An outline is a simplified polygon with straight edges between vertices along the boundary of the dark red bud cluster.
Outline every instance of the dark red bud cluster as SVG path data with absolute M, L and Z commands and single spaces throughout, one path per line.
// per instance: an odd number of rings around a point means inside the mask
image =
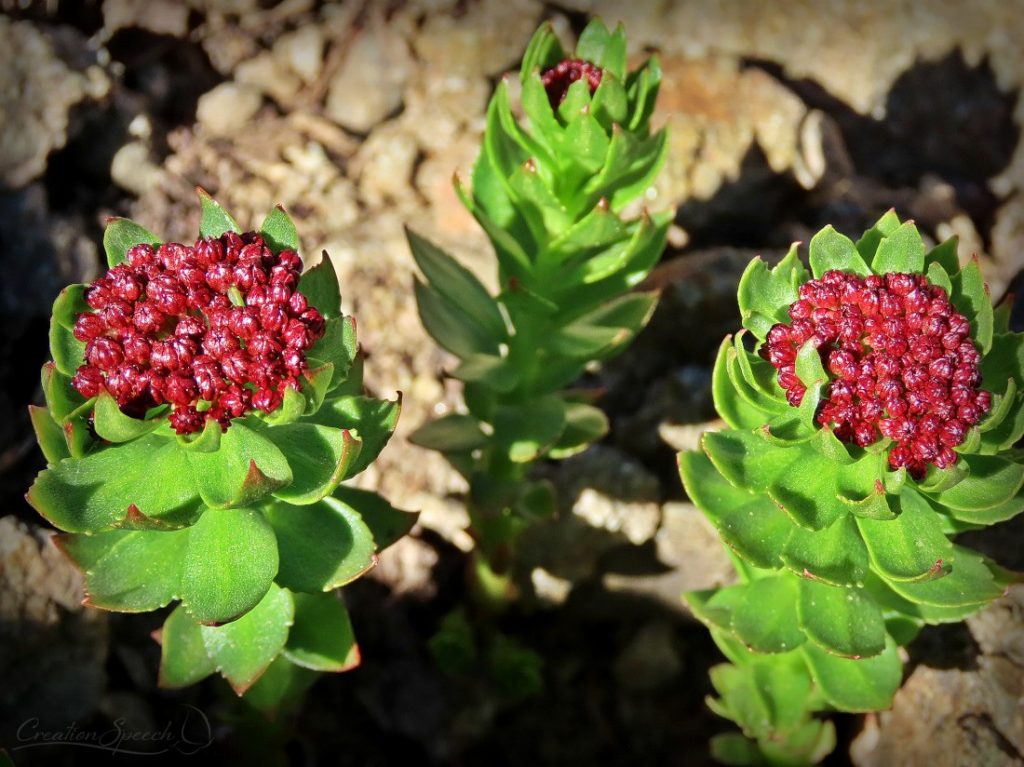
M 838 438 L 865 447 L 885 436 L 895 441 L 889 452 L 890 467 L 906 467 L 911 476 L 921 479 L 930 464 L 945 469 L 957 461 L 954 450 L 991 407 L 991 393 L 979 390 L 981 356 L 970 337 L 970 321 L 954 309 L 944 288 L 929 283 L 924 276 L 900 273 L 866 277 L 833 270 L 799 287 L 799 299 L 788 308 L 792 323 L 773 325 L 759 353 L 778 370 L 778 380 L 792 406 L 800 405 L 806 390 L 794 371 L 798 350 L 809 340 L 818 350 L 831 380 L 816 417 L 819 424 L 831 427 Z
M 597 90 L 602 78 L 603 70 L 590 62 L 576 59 L 562 61 L 541 73 L 541 79 L 552 107 L 556 108 L 564 99 L 572 83 L 584 78 L 588 81 L 591 93 Z
M 217 420 L 225 430 L 231 421 L 256 409 L 269 413 L 281 406 L 286 386 L 296 387 L 306 364 L 306 350 L 324 334 L 325 320 L 297 289 L 302 263 L 296 252 L 286 250 L 275 256 L 258 233 L 228 233 L 218 238 L 201 238 L 192 247 L 170 242 L 156 248 L 141 243 L 128 250 L 126 261 L 113 268 L 87 288 L 86 301 L 91 310 L 77 316 L 74 337 L 86 344 L 85 361 L 72 379 L 73 386 L 88 399 L 106 389 L 125 413 L 140 418 L 149 408 L 166 403 L 171 404 L 170 423 L 180 435 L 202 430 L 208 418 Z

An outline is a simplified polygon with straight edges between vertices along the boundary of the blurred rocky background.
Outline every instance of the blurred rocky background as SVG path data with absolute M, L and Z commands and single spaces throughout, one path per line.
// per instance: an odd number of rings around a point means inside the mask
M 0 746 L 17 747 L 17 727 L 29 717 L 99 729 L 122 718 L 138 728 L 162 726 L 186 702 L 216 721 L 214 744 L 190 758 L 304 764 L 707 765 L 706 738 L 723 725 L 703 707 L 707 667 L 720 657 L 679 600 L 680 591 L 724 584 L 732 573 L 713 532 L 683 495 L 675 473 L 674 451 L 693 447 L 711 420 L 710 365 L 721 336 L 736 326 L 735 284 L 753 254 L 774 258 L 827 223 L 855 235 L 891 206 L 935 241 L 958 234 L 962 259 L 978 254 L 994 297 L 1005 295 L 1024 266 L 1024 98 L 1024 3 L 1019 0 L 789 0 L 772 4 L 735 0 L 389 0 L 0 0 L 0 401 L 0 696 Z M 404 391 L 404 409 L 397 437 L 361 481 L 423 516 L 415 533 L 386 554 L 373 577 L 347 590 L 365 660 L 360 670 L 318 683 L 295 720 L 258 724 L 213 681 L 173 695 L 154 688 L 159 647 L 148 637 L 162 616 L 112 616 L 78 607 L 76 575 L 56 554 L 21 495 L 41 466 L 24 406 L 36 400 L 50 304 L 62 285 L 98 274 L 104 220 L 126 215 L 170 239 L 189 238 L 197 226 L 196 185 L 206 188 L 247 226 L 278 202 L 296 218 L 308 262 L 326 248 L 337 264 L 346 308 L 358 316 L 369 385 L 379 396 Z M 448 248 L 493 285 L 493 254 L 451 188 L 452 173 L 469 177 L 489 95 L 544 18 L 570 42 L 592 14 L 625 23 L 635 60 L 657 51 L 665 73 L 656 122 L 671 127 L 669 165 L 645 200 L 649 209 L 677 209 L 668 252 L 649 282 L 664 292 L 654 320 L 632 349 L 582 382 L 602 389 L 613 432 L 590 452 L 542 470 L 560 488 L 560 518 L 530 535 L 519 567 L 524 604 L 501 628 L 546 658 L 543 695 L 519 703 L 440 674 L 425 647 L 444 615 L 463 598 L 463 484 L 438 455 L 408 445 L 404 437 L 423 421 L 458 406 L 458 387 L 444 373 L 450 362 L 421 329 L 410 290 L 414 267 L 401 230 L 405 223 Z M 926 632 L 910 652 L 907 683 L 891 712 L 865 718 L 840 717 L 836 765 L 1024 765 L 1024 640 L 1020 594 L 1013 594 L 963 628 Z M 1023 568 L 1021 524 L 974 543 L 997 548 L 1004 564 Z M 75 764 L 81 750 L 52 746 L 13 752 L 18 764 Z

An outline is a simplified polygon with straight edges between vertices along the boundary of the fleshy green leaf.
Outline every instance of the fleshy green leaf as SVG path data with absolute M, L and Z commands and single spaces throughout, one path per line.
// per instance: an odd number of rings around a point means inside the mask
M 962 312 L 970 321 L 972 337 L 981 348 L 982 354 L 987 354 L 992 347 L 994 324 L 993 310 L 988 290 L 982 278 L 977 257 L 975 257 L 953 278 L 954 292 L 951 297 L 958 310 Z
M 37 441 L 49 466 L 53 466 L 63 459 L 70 457 L 70 452 L 61 427 L 53 418 L 47 408 L 30 405 L 29 410 L 30 418 Z
M 951 571 L 945 577 L 918 582 L 887 581 L 888 586 L 899 595 L 912 602 L 939 607 L 955 607 L 984 604 L 1002 595 L 1007 584 L 993 569 L 989 560 L 964 547 L 954 545 Z
M 1004 503 L 1016 495 L 1024 483 L 1024 465 L 997 456 L 983 455 L 963 455 L 962 460 L 969 466 L 970 474 L 952 487 L 932 497 L 941 505 L 969 511 L 978 511 L 997 506 Z
M 268 215 L 264 220 L 259 230 L 264 240 L 275 254 L 287 250 L 298 252 L 300 248 L 300 239 L 294 223 L 283 207 L 278 204 Z
M 887 636 L 884 651 L 874 657 L 858 659 L 840 658 L 821 650 L 812 643 L 807 643 L 801 648 L 815 682 L 830 705 L 842 711 L 857 712 L 867 712 L 888 709 L 902 680 L 902 666 L 895 642 Z
M 429 421 L 420 427 L 408 438 L 409 442 L 424 448 L 444 452 L 464 452 L 483 447 L 488 443 L 489 439 L 483 431 L 479 420 L 471 415 L 461 414 L 450 414 L 438 419 Z
M 443 250 L 411 230 L 406 229 L 407 238 L 416 263 L 432 287 L 453 303 L 459 306 L 494 338 L 500 338 L 506 335 L 505 323 L 494 299 L 474 275 Z
M 193 620 L 183 606 L 179 606 L 166 619 L 160 632 L 161 656 L 159 675 L 159 685 L 163 688 L 181 688 L 196 683 L 216 671 L 216 666 L 206 650 L 199 624 Z
M 884 236 L 891 234 L 899 227 L 900 221 L 894 210 L 890 209 L 879 220 L 873 227 L 866 232 L 856 244 L 857 249 L 864 261 L 870 266 L 872 263 L 879 244 Z
M 517 463 L 526 463 L 536 460 L 557 442 L 564 430 L 566 421 L 566 404 L 556 396 L 547 396 L 539 398 L 524 406 L 503 405 L 497 409 L 494 420 L 494 441 L 498 444 L 504 446 L 510 459 Z
M 879 245 L 870 269 L 877 274 L 894 273 L 920 273 L 924 271 L 925 245 L 913 221 L 908 221 L 899 226 L 896 230 L 885 236 Z
M 565 428 L 557 442 L 551 449 L 549 453 L 550 457 L 556 459 L 562 459 L 578 453 L 584 450 L 592 443 L 600 439 L 608 432 L 609 426 L 608 419 L 600 409 L 583 403 L 567 403 L 565 411 Z
M 200 237 L 212 237 L 217 238 L 228 232 L 242 233 L 240 229 L 232 217 L 206 192 L 200 188 L 196 188 L 200 200 L 201 210 L 201 218 L 199 227 Z
M 316 413 L 315 420 L 323 425 L 352 430 L 361 442 L 361 448 L 345 472 L 346 479 L 357 475 L 369 466 L 377 457 L 389 441 L 396 427 L 401 411 L 402 401 L 400 392 L 395 400 L 383 400 L 362 396 L 343 396 L 329 401 Z
M 28 502 L 48 520 L 61 530 L 78 533 L 92 532 L 132 523 L 134 518 L 143 517 L 175 526 L 191 519 L 198 510 L 199 500 L 193 487 L 185 453 L 171 440 L 149 435 L 123 445 L 107 447 L 79 459 L 66 459 L 39 474 L 27 495 Z
M 756 652 L 775 653 L 788 652 L 804 642 L 804 636 L 797 617 L 797 605 L 799 594 L 797 579 L 789 574 L 784 574 L 756 580 L 746 585 L 742 596 L 732 608 L 732 628 L 738 638 Z
M 316 502 L 333 491 L 347 474 L 348 469 L 359 453 L 362 445 L 348 430 L 332 428 L 312 423 L 306 422 L 268 428 L 264 432 L 286 457 L 293 476 L 292 483 L 273 492 L 275 497 L 293 504 L 307 504 Z
M 188 451 L 188 459 L 198 490 L 205 504 L 215 509 L 245 506 L 261 500 L 269 494 L 291 483 L 293 478 L 287 459 L 271 441 L 236 419 L 222 436 L 219 449 L 212 453 Z
M 415 524 L 419 516 L 418 512 L 411 512 L 397 509 L 376 493 L 340 485 L 333 493 L 333 497 L 356 512 L 370 531 L 372 535 L 376 551 L 383 551 L 409 532 Z
M 109 218 L 104 231 L 103 242 L 108 267 L 113 267 L 125 261 L 127 252 L 132 247 L 139 244 L 147 244 L 156 247 L 162 243 L 155 235 L 131 220 L 118 217 Z
M 695 451 L 679 454 L 679 465 L 683 482 L 692 501 L 703 511 L 727 544 L 755 566 L 765 568 L 775 568 L 780 566 L 779 554 L 794 525 L 785 514 L 764 495 L 756 495 L 733 486 L 722 477 L 705 455 Z
M 827 226 L 811 238 L 809 249 L 809 261 L 814 278 L 819 278 L 827 271 L 836 270 L 864 275 L 870 274 L 871 270 L 860 255 L 854 243 L 847 237 L 839 233 L 832 226 Z
M 271 583 L 269 590 L 258 605 L 236 621 L 220 626 L 201 626 L 200 631 L 204 645 L 217 670 L 226 678 L 238 695 L 243 695 L 262 674 L 284 648 L 294 616 L 294 605 L 291 593 Z
M 184 560 L 180 597 L 192 617 L 201 623 L 214 624 L 232 620 L 254 608 L 267 593 L 278 569 L 278 551 L 273 530 L 261 513 L 252 509 L 207 510 L 189 530 L 189 538 Z
M 735 429 L 748 430 L 761 427 L 765 421 L 765 413 L 738 394 L 729 374 L 729 357 L 735 353 L 731 340 L 728 335 L 720 345 L 712 375 L 712 392 L 715 409 L 727 424 Z
M 948 560 L 952 552 L 952 545 L 942 532 L 938 516 L 916 492 L 906 490 L 901 497 L 902 513 L 892 520 L 885 521 L 859 518 L 857 524 L 869 551 L 872 563 L 878 572 L 888 579 L 913 581 L 936 576 L 942 573 L 944 562 Z
M 329 497 L 314 504 L 303 506 L 292 506 L 278 503 L 267 507 L 266 515 L 275 533 L 280 560 L 277 582 L 293 590 L 310 592 L 327 591 L 345 584 L 357 578 L 376 564 L 375 543 L 372 532 L 356 511 L 341 500 Z
M 309 304 L 319 310 L 326 319 L 341 317 L 341 297 L 338 279 L 332 260 L 326 251 L 322 251 L 321 260 L 313 267 L 304 271 L 300 277 L 298 289 L 307 299 Z M 335 363 L 334 357 L 325 357 L 324 361 Z M 319 358 L 311 348 L 310 354 Z
M 295 593 L 293 597 L 295 610 L 294 623 L 288 637 L 283 653 L 287 659 L 301 667 L 324 672 L 341 672 L 349 670 L 359 665 L 360 655 L 349 616 L 344 604 L 334 594 L 317 594 Z
M 253 685 L 245 693 L 244 702 L 262 712 L 277 714 L 283 710 L 289 710 L 299 706 L 308 688 L 320 677 L 319 673 L 293 664 L 282 654 L 276 658 Z
M 885 649 L 885 629 L 881 612 L 870 596 L 861 589 L 834 586 L 810 579 L 801 579 L 799 607 L 800 624 L 810 639 L 831 654 L 852 658 L 864 658 L 877 655 Z
M 795 244 L 780 263 L 770 270 L 765 262 L 758 257 L 751 261 L 740 280 L 738 288 L 738 302 L 744 326 L 760 340 L 764 340 L 770 327 L 777 322 L 788 321 L 787 307 L 798 299 L 797 285 L 808 275 L 799 260 Z
M 56 540 L 60 546 L 85 574 L 86 605 L 122 612 L 139 612 L 155 610 L 165 606 L 178 596 L 182 569 L 182 561 L 189 539 L 189 529 L 165 532 L 143 531 L 113 531 L 88 535 L 61 535 Z
M 97 434 L 102 438 L 110 442 L 119 443 L 127 442 L 145 435 L 160 425 L 161 421 L 156 419 L 148 421 L 131 417 L 123 413 L 111 395 L 103 390 L 96 400 L 94 414 L 94 427 Z
M 451 302 L 438 291 L 416 279 L 414 283 L 414 290 L 421 320 L 425 329 L 437 343 L 457 356 L 464 358 L 479 354 L 498 355 L 499 337 L 493 335 L 489 329 L 481 326 L 458 305 Z
M 782 560 L 795 573 L 826 582 L 838 586 L 851 586 L 862 582 L 868 569 L 868 553 L 852 515 L 844 515 L 827 528 L 819 531 L 812 531 L 794 526 L 781 553 Z

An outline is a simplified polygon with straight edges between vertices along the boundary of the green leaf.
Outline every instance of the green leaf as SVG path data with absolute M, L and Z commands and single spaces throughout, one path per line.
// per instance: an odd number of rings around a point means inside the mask
M 337 429 L 312 423 L 305 422 L 267 428 L 263 432 L 286 457 L 293 476 L 292 483 L 273 492 L 275 497 L 293 504 L 305 504 L 314 503 L 332 492 L 347 474 L 349 468 L 360 452 L 362 444 L 346 429 Z
M 958 257 L 958 237 L 953 236 L 939 244 L 928 253 L 925 258 L 925 262 L 929 265 L 929 273 L 931 270 L 931 265 L 936 264 L 942 268 L 948 275 L 954 275 L 961 269 Z
M 576 58 L 590 62 L 599 66 L 603 66 L 605 51 L 611 41 L 611 36 L 607 28 L 601 19 L 595 18 L 589 22 L 579 37 L 576 48 Z
M 870 596 L 861 589 L 832 586 L 815 580 L 801 578 L 799 608 L 800 624 L 811 640 L 830 653 L 851 658 L 864 658 L 877 655 L 885 649 L 885 628 L 881 612 Z
M 892 233 L 899 227 L 900 221 L 894 210 L 889 209 L 872 228 L 865 232 L 856 245 L 858 252 L 867 264 L 871 265 L 879 244 L 883 237 Z
M 743 323 L 759 340 L 764 340 L 770 327 L 777 322 L 788 321 L 788 306 L 798 299 L 797 285 L 808 276 L 797 255 L 797 248 L 795 244 L 778 265 L 770 270 L 760 257 L 753 258 L 738 283 L 738 300 Z
M 507 333 L 504 321 L 494 299 L 476 277 L 451 256 L 435 245 L 406 227 L 406 235 L 416 263 L 432 287 L 448 300 L 461 308 L 493 338 L 503 338 Z
M 765 413 L 740 395 L 732 381 L 732 377 L 729 372 L 729 357 L 735 354 L 731 337 L 726 336 L 719 348 L 712 375 L 712 392 L 715 410 L 729 426 L 735 429 L 746 430 L 759 428 L 765 424 Z
M 457 356 L 464 358 L 479 354 L 497 355 L 499 339 L 486 328 L 481 326 L 458 305 L 451 302 L 439 292 L 416 279 L 413 283 L 420 317 L 424 327 L 439 345 Z
M 322 251 L 321 260 L 313 267 L 305 270 L 300 277 L 298 291 L 305 295 L 309 304 L 317 309 L 327 319 L 341 317 L 341 299 L 340 288 L 337 275 L 331 258 L 326 251 Z M 335 357 L 318 357 L 311 348 L 310 355 L 331 362 L 335 362 Z
M 203 189 L 197 187 L 197 193 L 200 199 L 201 211 L 201 217 L 199 229 L 201 237 L 209 237 L 218 238 L 227 232 L 241 233 L 240 229 L 232 217 Z
M 830 224 L 813 236 L 809 246 L 809 261 L 814 278 L 819 278 L 828 271 L 836 270 L 868 276 L 871 270 L 860 255 L 854 243 L 847 236 L 840 234 Z
M 884 651 L 872 658 L 852 659 L 836 657 L 816 647 L 811 643 L 805 643 L 801 650 L 804 654 L 814 681 L 829 704 L 842 711 L 855 712 L 868 712 L 888 709 L 902 679 L 902 666 L 895 642 L 887 636 Z
M 189 530 L 173 531 L 113 531 L 88 535 L 59 535 L 55 540 L 63 551 L 72 559 L 85 575 L 86 605 L 122 612 L 141 612 L 159 609 L 178 597 L 182 568 L 182 561 L 189 539 Z
M 72 376 L 85 362 L 85 344 L 75 339 L 71 331 L 52 321 L 50 328 L 49 340 L 52 357 L 58 370 L 65 375 Z
M 556 493 L 553 484 L 545 479 L 527 484 L 523 489 L 513 508 L 516 514 L 531 520 L 549 520 L 555 516 L 557 509 Z
M 943 572 L 943 564 L 952 555 L 952 545 L 942 532 L 938 516 L 918 493 L 908 490 L 901 495 L 902 512 L 894 519 L 887 521 L 859 518 L 857 522 L 875 569 L 887 579 L 915 581 L 936 576 Z
M 245 692 L 244 701 L 259 711 L 273 714 L 299 707 L 307 690 L 321 675 L 317 672 L 293 664 L 282 654 L 276 658 L 253 685 Z
M 958 607 L 972 605 L 981 605 L 1002 596 L 1006 585 L 1001 575 L 997 575 L 990 561 L 967 548 L 955 545 L 951 556 L 952 568 L 948 575 L 940 578 L 918 582 L 887 581 L 887 585 L 900 596 L 914 603 L 944 607 Z
M 949 274 L 944 270 L 940 264 L 934 262 L 928 265 L 927 278 L 930 283 L 941 287 L 946 290 L 947 295 L 952 295 L 953 291 L 952 283 Z
M 71 456 L 62 428 L 53 418 L 47 408 L 31 405 L 28 409 L 35 436 L 48 465 L 52 467 L 60 461 Z
M 871 265 L 871 270 L 877 274 L 896 273 L 920 273 L 924 271 L 925 245 L 913 221 L 907 221 L 882 239 Z
M 184 449 L 205 452 L 214 452 L 219 449 L 222 430 L 219 422 L 213 419 L 207 419 L 203 429 L 198 435 L 176 435 L 176 443 Z
M 718 531 L 725 543 L 753 565 L 764 568 L 776 568 L 781 565 L 779 554 L 795 524 L 765 495 L 757 495 L 735 487 L 723 478 L 704 454 L 694 451 L 679 454 L 679 465 L 683 483 L 690 498 L 705 514 Z
M 994 315 L 989 291 L 982 278 L 976 255 L 953 279 L 954 292 L 950 297 L 957 309 L 970 320 L 972 338 L 977 342 L 983 355 L 988 353 L 992 346 L 994 326 Z
M 561 45 L 549 21 L 544 21 L 532 37 L 523 56 L 520 73 L 520 77 L 524 80 L 533 72 L 544 69 L 562 60 L 565 56 Z
M 502 357 L 490 355 L 474 355 L 464 359 L 450 375 L 468 383 L 479 383 L 488 388 L 500 392 L 508 392 L 512 390 L 518 385 L 520 378 L 520 372 L 517 366 L 511 363 L 508 357 Z
M 997 456 L 968 454 L 961 457 L 969 468 L 970 474 L 952 487 L 932 496 L 939 504 L 961 510 L 972 511 L 979 511 L 1000 505 L 1014 497 L 1024 484 L 1024 465 Z
M 811 531 L 804 528 L 794 527 L 785 543 L 781 556 L 784 563 L 797 574 L 838 586 L 853 586 L 863 581 L 868 568 L 868 552 L 858 530 L 854 516 L 848 514 L 841 517 L 828 527 L 819 531 Z
M 71 385 L 71 377 L 60 372 L 52 362 L 47 362 L 41 368 L 41 383 L 47 407 L 54 419 L 60 424 L 66 423 L 75 416 L 92 409 L 86 406 L 87 402 Z
M 333 493 L 333 497 L 356 512 L 370 531 L 372 535 L 376 551 L 382 551 L 410 532 L 419 517 L 419 512 L 411 512 L 397 509 L 376 493 L 340 485 Z
M 291 218 L 282 206 L 277 205 L 264 220 L 259 230 L 264 240 L 276 255 L 287 250 L 298 252 L 301 245 L 299 236 L 294 223 Z
M 194 619 L 205 624 L 214 624 L 232 620 L 254 608 L 267 593 L 278 569 L 278 551 L 273 530 L 261 513 L 252 509 L 207 510 L 189 530 L 189 538 L 184 560 L 180 594 L 182 601 Z
M 583 451 L 592 443 L 602 438 L 607 434 L 609 427 L 608 419 L 600 409 L 583 403 L 566 403 L 565 416 L 565 428 L 557 442 L 551 449 L 549 454 L 552 459 L 563 459 Z
M 377 562 L 373 533 L 356 510 L 339 498 L 329 497 L 314 504 L 303 506 L 294 506 L 278 503 L 267 507 L 266 514 L 276 536 L 280 559 L 277 582 L 293 590 L 311 592 L 328 591 L 354 580 L 374 566 Z
M 318 360 L 324 363 L 331 363 L 334 367 L 328 391 L 336 390 L 351 374 L 351 368 L 355 361 L 358 353 L 358 347 L 354 317 L 350 316 L 337 316 L 327 320 L 324 336 L 315 343 L 307 352 L 307 360 Z
M 822 364 L 820 352 L 815 347 L 813 341 L 807 341 L 798 352 L 795 365 L 795 371 L 802 384 L 808 388 L 816 384 L 828 381 L 828 376 Z
M 287 460 L 280 450 L 268 439 L 236 419 L 222 436 L 219 449 L 212 453 L 189 451 L 187 457 L 200 495 L 208 506 L 215 509 L 245 506 L 260 501 L 271 493 L 291 483 L 293 476 Z
M 710 739 L 709 747 L 712 758 L 717 762 L 734 767 L 753 767 L 762 764 L 762 755 L 756 743 L 738 733 L 719 733 Z
M 316 594 L 294 593 L 293 597 L 295 610 L 293 626 L 287 640 L 283 653 L 288 660 L 301 667 L 324 672 L 343 672 L 359 666 L 360 656 L 349 616 L 344 604 L 333 594 Z
M 155 235 L 131 220 L 118 217 L 113 217 L 108 220 L 104 231 L 103 242 L 108 267 L 113 267 L 125 261 L 128 249 L 139 244 L 148 244 L 156 248 L 162 243 Z
M 138 438 L 154 430 L 162 422 L 157 419 L 147 421 L 131 417 L 123 413 L 111 395 L 103 390 L 96 400 L 94 414 L 94 427 L 98 436 L 110 442 L 119 443 L 127 442 Z
M 626 345 L 647 323 L 653 313 L 658 297 L 656 293 L 632 293 L 612 300 L 603 306 L 576 319 L 559 329 L 546 340 L 546 347 L 556 354 L 580 360 L 606 359 L 622 350 Z
M 166 619 L 160 632 L 161 656 L 159 675 L 159 687 L 173 689 L 189 686 L 201 680 L 216 671 L 216 665 L 207 653 L 199 625 L 189 615 L 183 606 L 179 606 Z
M 797 603 L 799 595 L 799 587 L 795 577 L 785 574 L 756 580 L 746 586 L 742 596 L 732 608 L 732 628 L 738 638 L 755 651 L 769 653 L 788 652 L 804 642 L 804 636 L 797 617 Z
M 272 583 L 269 590 L 258 605 L 236 621 L 220 626 L 200 626 L 203 643 L 216 668 L 228 681 L 237 694 L 241 696 L 254 684 L 284 648 L 294 616 L 294 607 L 292 594 Z
M 465 452 L 484 447 L 490 439 L 483 431 L 479 420 L 471 415 L 459 414 L 450 414 L 441 418 L 425 423 L 409 436 L 408 441 L 423 448 L 445 452 Z
M 560 398 L 551 395 L 538 398 L 527 405 L 502 405 L 497 408 L 494 420 L 494 442 L 504 447 L 510 459 L 516 463 L 527 463 L 538 459 L 557 442 L 564 430 L 566 422 L 566 405 Z
M 174 527 L 189 520 L 198 512 L 199 500 L 193 487 L 184 451 L 180 450 L 173 440 L 149 435 L 131 442 L 101 449 L 81 458 L 65 459 L 38 475 L 27 496 L 29 503 L 52 524 L 65 532 L 88 533 L 128 524 L 142 516 Z
M 368 467 L 377 457 L 389 441 L 396 427 L 401 411 L 402 401 L 400 392 L 395 400 L 383 400 L 362 396 L 344 396 L 330 400 L 316 413 L 315 420 L 326 426 L 352 430 L 363 445 L 345 472 L 345 479 L 355 476 Z

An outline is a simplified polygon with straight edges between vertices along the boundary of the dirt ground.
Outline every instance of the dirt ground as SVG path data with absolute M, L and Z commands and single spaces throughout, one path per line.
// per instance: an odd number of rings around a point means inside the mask
M 772 259 L 828 223 L 855 235 L 892 206 L 934 241 L 958 234 L 962 259 L 978 253 L 994 298 L 1019 288 L 1024 259 L 1024 2 L 925 0 L 913 3 L 793 0 L 778 3 L 579 0 L 398 0 L 331 3 L 311 0 L 0 0 L 0 265 L 0 647 L 0 740 L 19 765 L 77 764 L 86 752 L 69 744 L 29 747 L 33 732 L 175 732 L 170 740 L 123 747 L 119 762 L 387 765 L 705 765 L 709 736 L 728 727 L 706 710 L 707 668 L 721 657 L 679 600 L 681 591 L 727 583 L 732 574 L 711 530 L 684 496 L 675 471 L 674 452 L 692 446 L 711 418 L 710 367 L 721 337 L 736 327 L 735 287 L 743 267 L 756 253 Z M 380 396 L 403 390 L 405 407 L 397 436 L 359 483 L 422 515 L 414 534 L 390 550 L 374 573 L 344 590 L 363 653 L 360 669 L 317 682 L 299 711 L 270 721 L 248 709 L 217 679 L 177 693 L 155 688 L 159 646 L 149 637 L 164 615 L 114 615 L 80 609 L 77 577 L 55 551 L 22 495 L 41 466 L 25 405 L 43 399 L 38 385 L 50 305 L 63 284 L 90 280 L 100 272 L 102 225 L 111 214 L 129 216 L 168 239 L 195 237 L 197 184 L 208 190 L 246 226 L 279 202 L 295 217 L 308 260 L 326 248 L 337 264 L 346 309 L 358 318 L 369 386 Z M 600 388 L 613 430 L 583 456 L 538 468 L 559 488 L 560 518 L 530 534 L 517 568 L 524 599 L 496 628 L 544 657 L 542 694 L 523 700 L 504 694 L 483 678 L 446 676 L 435 666 L 426 645 L 446 614 L 465 600 L 463 484 L 439 456 L 409 445 L 405 437 L 421 423 L 458 405 L 459 387 L 443 373 L 450 362 L 421 329 L 410 289 L 415 269 L 401 230 L 405 223 L 450 249 L 489 284 L 494 282 L 493 254 L 450 188 L 453 172 L 467 178 L 479 145 L 487 97 L 545 18 L 570 42 L 592 15 L 625 22 L 633 60 L 657 52 L 666 73 L 655 121 L 670 126 L 670 160 L 644 202 L 651 210 L 677 209 L 668 250 L 649 281 L 664 292 L 656 316 L 631 349 L 579 383 Z M 1024 609 L 1013 595 L 964 626 L 927 632 L 909 649 L 908 681 L 893 711 L 870 717 L 836 716 L 840 742 L 831 764 L 1024 765 Z M 970 542 L 1023 569 L 1022 524 L 1010 524 Z

